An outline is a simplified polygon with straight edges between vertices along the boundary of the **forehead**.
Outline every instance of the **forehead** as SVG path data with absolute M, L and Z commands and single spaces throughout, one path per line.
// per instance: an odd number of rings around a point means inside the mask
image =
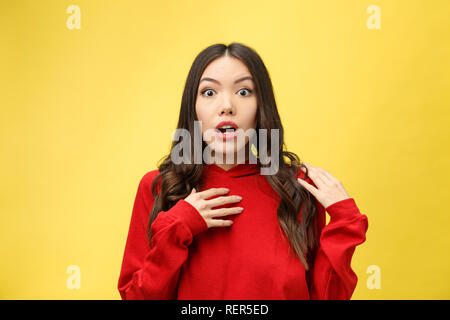
M 221 57 L 214 60 L 206 67 L 201 77 L 208 77 L 213 78 L 219 80 L 234 80 L 240 77 L 248 75 L 249 76 L 251 75 L 246 65 L 240 60 L 236 58 L 228 56 L 224 56 L 226 57 Z

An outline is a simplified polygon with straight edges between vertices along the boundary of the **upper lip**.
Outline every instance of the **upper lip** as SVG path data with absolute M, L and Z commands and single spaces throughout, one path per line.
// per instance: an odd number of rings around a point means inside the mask
M 218 129 L 223 126 L 225 125 L 229 125 L 235 128 L 236 131 L 238 128 L 237 124 L 232 121 L 221 121 L 216 127 L 216 129 Z

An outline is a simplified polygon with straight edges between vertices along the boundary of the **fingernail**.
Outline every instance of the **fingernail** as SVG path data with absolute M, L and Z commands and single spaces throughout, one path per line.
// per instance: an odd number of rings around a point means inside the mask
M 235 196 L 240 200 L 242 200 L 242 197 L 239 196 Z

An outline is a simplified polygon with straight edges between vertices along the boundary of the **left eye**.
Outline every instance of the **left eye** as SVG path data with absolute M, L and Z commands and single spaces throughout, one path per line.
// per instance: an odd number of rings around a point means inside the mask
M 237 92 L 246 92 L 249 93 L 244 95 L 244 96 L 248 96 L 252 91 L 249 89 L 242 89 Z

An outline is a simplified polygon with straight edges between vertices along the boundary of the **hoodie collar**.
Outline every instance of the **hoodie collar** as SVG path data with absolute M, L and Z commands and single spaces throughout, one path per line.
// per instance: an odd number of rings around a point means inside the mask
M 216 173 L 224 175 L 235 178 L 235 177 L 239 177 L 257 174 L 261 171 L 260 170 L 259 164 L 250 164 L 248 160 L 247 159 L 245 163 L 238 164 L 228 170 L 226 170 L 215 164 L 208 164 L 204 167 L 204 171 L 208 173 Z

